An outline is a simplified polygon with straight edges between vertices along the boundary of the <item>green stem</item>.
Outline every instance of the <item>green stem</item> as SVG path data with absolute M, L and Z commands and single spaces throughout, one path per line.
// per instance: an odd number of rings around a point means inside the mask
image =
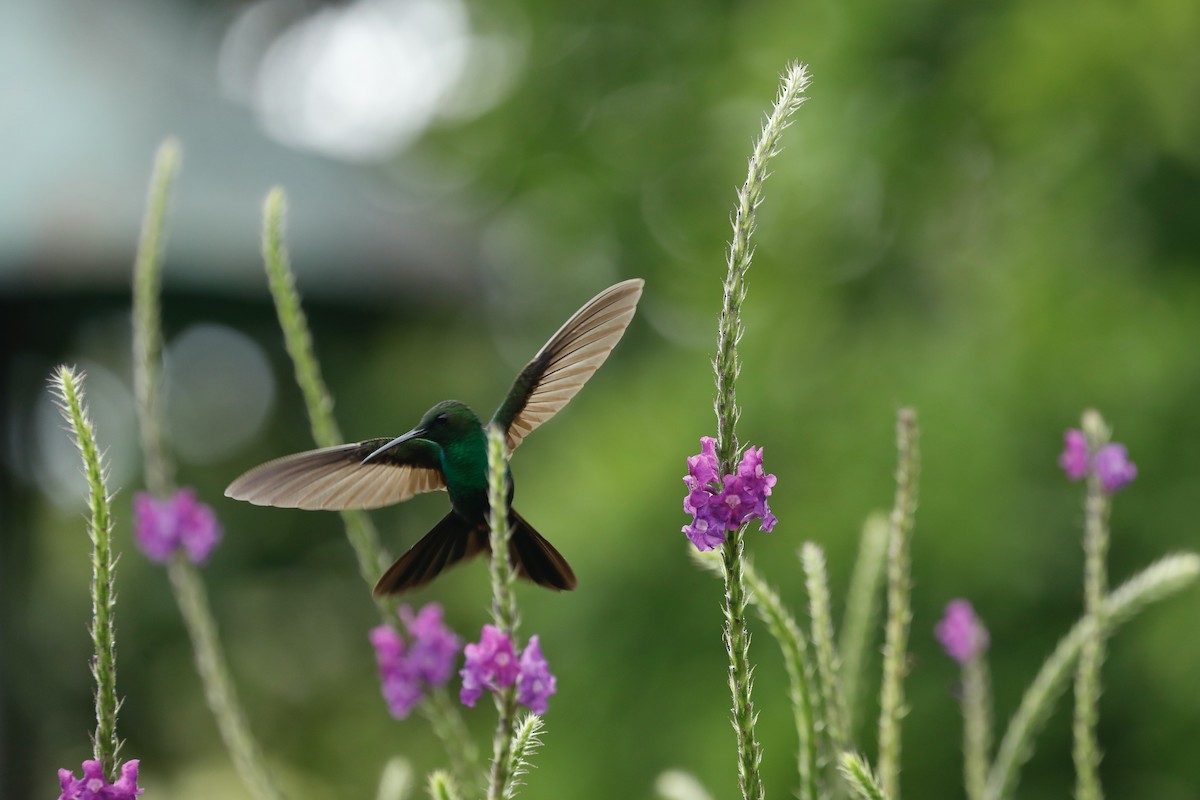
M 878 600 L 882 584 L 889 532 L 887 516 L 881 513 L 871 515 L 864 524 L 855 565 L 851 580 L 839 643 L 841 666 L 840 676 L 846 717 L 847 737 L 853 737 L 855 719 L 867 650 L 872 637 L 879 606 Z
M 90 513 L 89 534 L 92 544 L 92 575 L 91 588 L 93 611 L 91 630 L 94 652 L 92 671 L 96 683 L 95 706 L 97 725 L 93 740 L 94 758 L 100 762 L 104 774 L 112 781 L 117 781 L 118 753 L 121 745 L 116 732 L 117 715 L 120 707 L 116 687 L 114 557 L 111 544 L 112 524 L 109 496 L 106 485 L 107 468 L 96 440 L 94 427 L 86 406 L 83 373 L 62 365 L 51 378 L 51 388 L 57 394 L 60 411 L 72 430 L 77 448 L 81 455 L 88 484 Z
M 989 774 L 984 800 L 1006 800 L 1011 797 L 1018 781 L 1020 769 L 1032 753 L 1034 739 L 1047 720 L 1057 699 L 1063 691 L 1071 669 L 1075 665 L 1086 639 L 1093 635 L 1094 618 L 1085 615 L 1059 643 L 1043 665 L 1024 695 L 1008 726 Z M 1149 604 L 1182 590 L 1200 578 L 1200 556 L 1186 553 L 1166 557 L 1148 567 L 1107 596 L 1101 610 L 1110 633 Z
M 510 779 L 505 796 L 505 800 L 513 800 L 516 795 L 516 789 L 524 782 L 520 779 L 528 772 L 531 757 L 542 744 L 540 736 L 543 728 L 542 718 L 536 714 L 528 713 L 520 720 L 513 735 L 512 740 L 509 771 Z
M 519 616 L 513 586 L 515 575 L 509 554 L 509 544 L 511 533 L 508 516 L 508 472 L 504 432 L 493 426 L 488 427 L 488 486 L 491 557 L 491 579 L 493 592 L 492 613 L 496 627 L 516 645 Z M 507 793 L 512 777 L 510 770 L 516 709 L 516 686 L 510 686 L 496 693 L 495 700 L 498 712 L 498 720 L 493 743 L 493 757 L 488 794 L 489 800 L 501 800 Z
M 285 345 L 294 365 L 295 377 L 304 398 L 314 441 L 320 447 L 331 447 L 344 442 L 333 413 L 333 400 L 322 378 L 319 363 L 314 353 L 312 340 L 284 242 L 286 197 L 282 189 L 275 188 L 268 193 L 264 205 L 263 257 L 270 288 L 285 341 Z M 371 587 L 392 562 L 380 544 L 377 531 L 364 511 L 340 511 L 350 544 L 355 552 L 360 572 Z M 376 597 L 376 602 L 386 622 L 391 621 L 396 601 Z
M 820 766 L 818 762 L 815 702 L 817 693 L 816 683 L 804 636 L 794 618 L 781 602 L 777 592 L 759 576 L 750 559 L 744 559 L 743 572 L 750 594 L 750 598 L 781 648 L 789 681 L 789 695 L 798 736 L 797 762 L 799 778 L 798 800 L 818 800 L 822 795 L 820 791 Z
M 215 718 L 223 740 L 243 781 L 257 797 L 267 800 L 281 800 L 284 796 L 276 786 L 265 764 L 265 760 L 250 730 L 227 667 L 202 581 L 196 568 L 183 553 L 177 553 L 168 561 L 167 569 L 193 648 L 195 663 L 208 704 Z
M 161 416 L 159 409 L 160 369 L 162 345 L 161 314 L 161 283 L 166 217 L 171 190 L 179 169 L 180 147 L 176 140 L 168 139 L 159 147 L 150 183 L 146 209 L 134 268 L 133 285 L 133 379 L 138 410 L 140 443 L 142 450 L 146 485 L 152 495 L 162 498 L 169 494 L 173 486 L 173 466 L 167 455 L 162 433 Z
M 903 687 L 903 680 L 907 670 L 907 645 L 911 614 L 910 543 L 918 492 L 919 452 L 917 441 L 918 433 L 916 413 L 911 409 L 900 409 L 897 422 L 898 462 L 895 500 L 890 522 L 888 550 L 887 618 L 886 622 L 879 736 L 878 774 L 883 791 L 891 800 L 900 800 L 899 778 L 901 747 L 901 722 L 906 712 Z
M 779 140 L 791 116 L 803 102 L 802 94 L 809 82 L 806 67 L 792 63 L 785 74 L 773 109 L 750 156 L 747 180 L 739 192 L 733 220 L 733 237 L 728 254 L 723 303 L 719 323 L 717 356 L 714 362 L 716 381 L 715 410 L 718 422 L 717 453 L 722 474 L 731 473 L 739 449 L 735 429 L 740 412 L 737 404 L 735 384 L 740 367 L 735 346 L 742 336 L 741 308 L 746 296 L 746 276 L 753 256 L 749 243 L 755 227 L 755 211 L 761 201 L 767 163 L 778 152 Z M 729 682 L 733 702 L 732 715 L 737 740 L 739 786 L 744 800 L 756 800 L 764 795 L 760 773 L 761 746 L 754 732 L 755 716 L 752 700 L 752 677 L 748 651 L 750 638 L 745 625 L 745 593 L 741 564 L 745 526 L 729 534 L 722 550 L 725 582 L 724 641 L 730 661 Z
M 1088 471 L 1084 539 L 1085 561 L 1084 580 L 1085 614 L 1094 621 L 1083 644 L 1079 659 L 1075 687 L 1074 743 L 1073 754 L 1076 770 L 1076 800 L 1102 800 L 1103 796 L 1099 775 L 1101 753 L 1096 734 L 1099 711 L 1101 665 L 1104 658 L 1105 622 L 1102 612 L 1103 599 L 1107 589 L 1106 557 L 1109 538 L 1108 522 L 1109 500 L 1094 469 Z M 1084 412 L 1082 426 L 1086 436 L 1090 453 L 1095 453 L 1109 441 L 1109 432 L 1097 411 Z
M 968 800 L 982 800 L 985 793 L 992 740 L 992 705 L 989 673 L 984 653 L 978 653 L 963 665 L 964 763 L 964 778 Z
M 816 654 L 826 732 L 829 742 L 828 748 L 831 753 L 840 753 L 849 745 L 845 724 L 845 715 L 839 681 L 840 666 L 835 648 L 830 595 L 824 551 L 813 542 L 807 542 L 802 545 L 800 556 L 805 574 L 810 606 L 811 636 Z

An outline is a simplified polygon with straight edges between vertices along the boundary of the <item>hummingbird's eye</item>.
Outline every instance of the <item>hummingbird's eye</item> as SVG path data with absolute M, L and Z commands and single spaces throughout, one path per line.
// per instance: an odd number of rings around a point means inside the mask
M 448 414 L 444 412 L 435 417 L 435 423 L 440 424 L 445 424 L 448 420 Z

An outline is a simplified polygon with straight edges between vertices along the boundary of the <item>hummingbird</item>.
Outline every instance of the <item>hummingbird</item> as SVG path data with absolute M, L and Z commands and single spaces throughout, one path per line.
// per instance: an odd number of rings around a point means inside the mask
M 399 594 L 427 584 L 446 568 L 489 550 L 487 434 L 483 422 L 466 404 L 448 399 L 430 408 L 412 429 L 396 438 L 379 438 L 298 453 L 269 461 L 244 473 L 227 487 L 224 495 L 257 505 L 315 510 L 372 509 L 402 502 L 419 493 L 446 490 L 452 510 L 383 573 L 373 589 L 374 596 Z M 636 310 L 645 281 L 632 278 L 603 290 L 572 315 L 520 372 L 489 423 L 504 433 L 508 456 L 533 431 L 562 409 L 603 363 L 623 335 Z M 505 477 L 511 527 L 510 557 L 517 576 L 557 591 L 574 589 L 578 581 L 566 559 L 511 506 L 514 489 L 510 470 Z

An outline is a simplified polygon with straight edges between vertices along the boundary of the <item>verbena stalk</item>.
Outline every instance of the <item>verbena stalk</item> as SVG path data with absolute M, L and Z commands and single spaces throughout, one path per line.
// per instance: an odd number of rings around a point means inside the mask
M 800 551 L 809 599 L 812 641 L 816 652 L 825 731 L 829 741 L 828 750 L 834 755 L 848 748 L 848 741 L 842 697 L 839 680 L 840 667 L 835 647 L 830 595 L 824 551 L 813 542 L 805 542 Z
M 264 207 L 263 258 L 269 285 L 289 356 L 292 360 L 297 383 L 304 398 L 314 441 L 320 447 L 334 446 L 343 442 L 333 411 L 333 400 L 321 376 L 320 365 L 313 349 L 312 340 L 284 243 L 286 208 L 286 197 L 282 189 L 276 188 L 268 193 Z M 380 543 L 376 529 L 365 512 L 360 510 L 340 511 L 348 540 L 355 552 L 360 573 L 369 586 L 373 586 L 392 561 Z M 458 709 L 449 703 L 424 700 L 422 710 L 434 723 L 434 730 L 453 760 L 456 753 L 469 754 L 468 765 L 473 758 L 474 750 Z M 397 602 L 392 598 L 375 598 L 376 605 L 386 625 L 394 622 Z
M 89 489 L 89 534 L 92 544 L 92 575 L 91 588 L 93 617 L 90 631 L 94 650 L 92 673 L 96 683 L 95 706 L 97 725 L 93 741 L 94 756 L 110 781 L 116 781 L 120 743 L 115 729 L 120 705 L 116 690 L 114 557 L 111 544 L 112 524 L 109 495 L 106 486 L 107 468 L 96 440 L 95 430 L 86 405 L 83 373 L 62 365 L 52 376 L 51 387 L 57 396 L 60 410 L 71 429 L 82 460 Z
M 1045 662 L 1025 693 L 1005 732 L 989 774 L 984 800 L 1007 800 L 1011 798 L 1019 778 L 1020 769 L 1032 753 L 1034 739 L 1049 717 L 1087 638 L 1093 635 L 1094 618 L 1085 615 L 1059 643 Z M 1188 553 L 1165 557 L 1127 581 L 1105 598 L 1101 610 L 1110 633 L 1148 605 L 1185 588 L 1200 578 L 1200 556 Z
M 139 429 L 146 484 L 151 494 L 163 500 L 174 490 L 174 467 L 162 434 L 162 420 L 159 402 L 161 385 L 160 366 L 162 349 L 161 296 L 163 253 L 166 236 L 166 215 L 171 189 L 181 159 L 178 143 L 169 139 L 158 149 L 133 276 L 133 367 Z M 270 774 L 261 751 L 252 734 L 233 685 L 198 569 L 180 552 L 170 560 L 167 567 L 173 591 L 192 644 L 196 666 L 208 705 L 239 775 L 255 795 L 266 800 L 278 800 L 283 797 Z
M 515 574 L 509 555 L 509 543 L 511 535 L 508 513 L 507 479 L 508 473 L 504 433 L 495 427 L 488 426 L 488 487 L 491 558 L 491 579 L 493 592 L 492 613 L 496 627 L 516 644 L 519 616 L 513 589 Z M 498 713 L 498 720 L 493 743 L 493 758 L 488 793 L 489 800 L 500 800 L 507 795 L 513 776 L 511 772 L 516 708 L 516 688 L 514 684 L 496 692 L 495 697 Z
M 1109 499 L 1102 486 L 1095 469 L 1088 471 L 1085 510 L 1084 549 L 1085 553 L 1084 585 L 1085 613 L 1093 622 L 1081 649 L 1075 684 L 1075 711 L 1073 725 L 1074 744 L 1073 754 L 1076 770 L 1076 800 L 1102 800 L 1103 795 L 1099 775 L 1101 753 L 1096 734 L 1099 711 L 1101 665 L 1103 661 L 1106 629 L 1102 606 L 1107 587 L 1106 557 L 1109 537 L 1108 523 Z M 1090 409 L 1084 413 L 1082 423 L 1090 453 L 1095 453 L 1108 442 L 1109 433 L 1099 414 Z
M 179 169 L 180 149 L 177 140 L 168 139 L 159 147 L 150 183 L 133 275 L 133 336 L 134 364 L 133 379 L 138 410 L 139 435 L 143 458 L 145 483 L 150 493 L 159 498 L 167 496 L 173 488 L 173 465 L 168 457 L 162 434 L 162 420 L 159 408 L 160 372 L 162 345 L 161 316 L 161 282 L 167 211 L 171 190 Z
M 911 619 L 910 596 L 910 541 L 918 493 L 919 452 L 917 441 L 918 434 L 916 414 L 912 409 L 901 409 L 898 414 L 897 431 L 898 461 L 894 507 L 891 514 L 887 562 L 887 608 L 879 733 L 878 771 L 880 784 L 885 795 L 893 800 L 898 800 L 901 747 L 901 723 L 905 712 L 903 680 L 907 670 L 907 644 Z
M 867 650 L 874 633 L 886 560 L 889 527 L 887 516 L 880 513 L 871 515 L 864 524 L 846 603 L 839 643 L 839 651 L 841 667 L 840 679 L 846 716 L 847 737 L 853 738 L 856 713 Z
M 323 380 L 284 241 L 286 197 L 282 189 L 275 188 L 268 193 L 264 205 L 263 256 L 269 284 L 288 353 L 293 363 L 296 380 L 305 401 L 313 438 L 318 447 L 331 447 L 344 442 L 333 413 L 333 400 Z M 360 572 L 370 587 L 390 564 L 391 559 L 380 544 L 377 532 L 366 513 L 359 510 L 340 511 L 350 544 L 355 552 Z M 395 608 L 394 602 L 378 597 L 376 601 L 385 620 L 390 622 Z
M 746 276 L 752 259 L 752 250 L 749 243 L 755 228 L 755 211 L 761 200 L 769 160 L 779 152 L 779 140 L 791 116 L 803 102 L 802 94 L 809 82 L 806 67 L 794 62 L 785 74 L 771 114 L 764 125 L 750 158 L 747 180 L 739 192 L 733 222 L 733 236 L 728 255 L 723 304 L 719 322 L 717 355 L 714 364 L 716 383 L 715 410 L 718 422 L 717 453 L 722 475 L 732 472 L 739 448 L 735 430 L 740 411 L 737 404 L 735 384 L 740 368 L 736 348 L 743 332 L 741 310 L 746 294 Z M 752 701 L 752 671 L 749 659 L 749 640 L 745 617 L 746 598 L 741 565 L 745 526 L 730 533 L 722 549 L 725 583 L 725 618 L 724 639 L 730 663 L 729 682 L 733 702 L 732 715 L 737 740 L 739 787 L 744 800 L 756 800 L 764 795 L 760 771 L 761 747 L 754 730 L 756 716 Z
M 816 713 L 817 695 L 816 680 L 804 635 L 792 615 L 783 604 L 776 591 L 759 576 L 751 560 L 743 559 L 743 574 L 750 592 L 750 602 L 754 604 L 781 649 L 789 682 L 789 692 L 798 739 L 797 763 L 799 779 L 798 800 L 818 800 L 822 795 L 820 788 L 821 766 L 818 761 Z
M 964 782 L 968 800 L 982 800 L 985 793 L 992 741 L 993 720 L 989 670 L 984 653 L 980 652 L 971 657 L 963 666 L 962 679 L 964 730 Z

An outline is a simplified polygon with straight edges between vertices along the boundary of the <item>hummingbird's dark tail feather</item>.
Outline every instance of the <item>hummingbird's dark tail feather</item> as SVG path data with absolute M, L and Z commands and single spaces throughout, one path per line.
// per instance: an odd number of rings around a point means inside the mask
M 420 540 L 390 566 L 374 587 L 373 594 L 377 596 L 400 594 L 424 585 L 433 579 L 445 569 L 461 560 L 474 556 L 489 549 L 487 530 L 474 525 L 452 510 Z
M 444 570 L 458 562 L 490 550 L 487 526 L 476 526 L 452 510 L 428 533 L 397 560 L 378 581 L 373 591 L 375 596 L 400 594 L 427 584 Z M 518 576 L 554 590 L 571 590 L 577 586 L 576 577 L 564 557 L 515 511 L 511 511 L 512 535 L 510 543 L 510 556 Z
M 510 556 L 518 576 L 547 588 L 559 591 L 576 589 L 577 579 L 565 558 L 522 517 L 514 510 L 510 511 L 512 526 L 512 536 L 510 542 Z

